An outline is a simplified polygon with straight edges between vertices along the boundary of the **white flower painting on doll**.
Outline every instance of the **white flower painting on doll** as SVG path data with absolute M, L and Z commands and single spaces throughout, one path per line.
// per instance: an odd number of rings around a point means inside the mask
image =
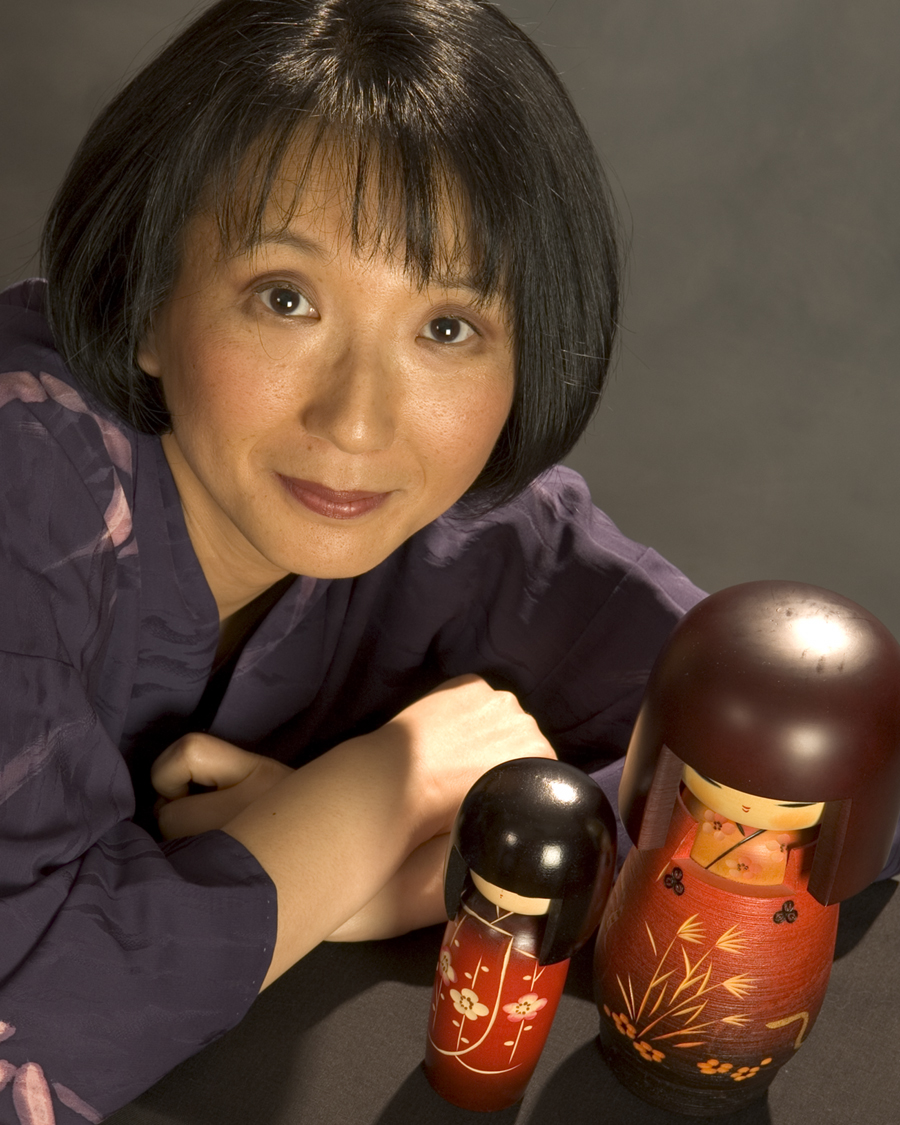
M 438 970 L 444 982 L 450 984 L 457 982 L 457 975 L 452 965 L 452 956 L 449 947 L 443 946 L 440 952 L 438 964 Z
M 513 913 L 497 910 L 497 918 L 482 917 L 467 907 L 448 943 L 442 946 L 439 958 L 435 994 L 432 1005 L 433 1021 L 437 1018 L 438 1009 L 447 996 L 443 985 L 457 982 L 458 975 L 453 965 L 453 946 L 459 947 L 459 933 L 467 921 L 480 923 L 505 939 L 505 953 L 499 978 L 491 987 L 491 1007 L 480 998 L 486 995 L 482 986 L 478 985 L 479 991 L 475 991 L 479 978 L 487 976 L 490 970 L 481 957 L 471 971 L 462 973 L 470 987 L 448 989 L 449 998 L 455 1010 L 463 1018 L 452 1021 L 458 1031 L 454 1054 L 465 1055 L 484 1040 L 502 1012 L 508 1021 L 518 1025 L 516 1037 L 504 1042 L 503 1046 L 511 1048 L 506 1065 L 512 1065 L 522 1033 L 532 1030 L 527 1021 L 542 1011 L 549 1001 L 534 991 L 523 992 L 514 1002 L 502 1003 L 504 989 L 509 983 L 508 974 L 515 938 L 502 925 Z M 527 957 L 532 970 L 521 978 L 524 984 L 535 986 L 543 971 L 536 958 L 519 950 L 519 955 Z M 473 1045 L 464 1033 L 485 1017 L 489 1018 L 479 1041 Z
M 451 988 L 450 993 L 455 1009 L 467 1019 L 472 1021 L 489 1014 L 490 1010 L 487 1006 L 480 1002 L 476 993 L 470 989 L 455 990 Z

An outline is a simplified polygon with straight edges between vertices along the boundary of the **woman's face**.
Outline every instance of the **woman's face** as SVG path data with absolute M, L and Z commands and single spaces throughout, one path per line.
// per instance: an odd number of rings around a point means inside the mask
M 454 276 L 422 289 L 402 268 L 402 250 L 392 258 L 370 248 L 354 249 L 345 226 L 346 207 L 338 176 L 320 169 L 285 229 L 283 216 L 293 185 L 274 194 L 267 216 L 269 231 L 252 251 L 225 253 L 214 218 L 199 215 L 187 226 L 180 275 L 138 357 L 144 370 L 161 380 L 173 428 L 162 440 L 184 507 L 191 538 L 223 616 L 287 573 L 332 578 L 358 575 L 374 567 L 414 533 L 449 508 L 471 485 L 488 459 L 511 407 L 514 379 L 514 352 L 506 312 L 500 303 L 483 305 L 465 277 Z

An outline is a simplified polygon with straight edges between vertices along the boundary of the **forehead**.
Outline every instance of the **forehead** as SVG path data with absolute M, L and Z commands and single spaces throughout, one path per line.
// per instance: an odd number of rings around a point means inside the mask
M 487 298 L 496 296 L 497 281 L 482 277 L 467 202 L 459 181 L 442 169 L 432 174 L 430 181 L 412 189 L 408 176 L 390 153 L 377 152 L 366 142 L 349 143 L 332 136 L 312 136 L 301 130 L 278 156 L 262 143 L 248 157 L 235 180 L 221 188 L 209 205 L 217 216 L 225 252 L 249 252 L 263 245 L 293 242 L 299 230 L 323 242 L 349 245 L 356 256 L 385 256 L 398 262 L 421 284 L 464 282 Z
M 691 766 L 685 765 L 682 772 L 686 783 L 695 790 L 700 789 L 711 794 L 717 792 L 729 799 L 745 798 L 752 801 L 758 807 L 784 808 L 796 803 L 783 796 L 769 797 L 763 796 L 757 793 L 729 786 L 715 779 L 705 776 Z M 817 802 L 795 802 L 804 806 L 812 805 Z

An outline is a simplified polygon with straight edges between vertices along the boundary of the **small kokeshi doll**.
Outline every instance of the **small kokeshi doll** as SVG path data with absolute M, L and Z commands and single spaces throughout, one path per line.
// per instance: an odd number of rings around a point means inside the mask
M 606 901 L 615 868 L 615 819 L 608 801 L 594 781 L 576 768 L 552 759 L 519 759 L 496 766 L 476 782 L 463 801 L 452 831 L 445 874 L 445 897 L 449 922 L 445 931 L 436 974 L 427 1034 L 425 1072 L 432 1085 L 446 1100 L 469 1110 L 499 1110 L 521 1099 L 542 1050 L 563 988 L 571 955 L 593 934 Z
M 620 1081 L 648 1102 L 700 1117 L 732 1111 L 762 1095 L 779 1069 L 805 1041 L 827 991 L 840 903 L 879 876 L 890 850 L 900 810 L 900 647 L 886 628 L 857 604 L 815 586 L 775 581 L 750 583 L 721 591 L 695 606 L 680 623 L 654 667 L 630 745 L 619 794 L 621 817 L 635 843 L 607 905 L 596 944 L 595 975 L 603 1053 Z

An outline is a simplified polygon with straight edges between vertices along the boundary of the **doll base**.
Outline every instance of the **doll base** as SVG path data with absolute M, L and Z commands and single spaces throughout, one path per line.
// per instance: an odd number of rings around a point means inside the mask
M 713 1117 L 737 1111 L 765 1096 L 769 1086 L 778 1073 L 778 1067 L 773 1067 L 768 1073 L 761 1071 L 749 1082 L 728 1082 L 727 1086 L 715 1089 L 709 1088 L 708 1079 L 699 1081 L 696 1086 L 686 1080 L 678 1080 L 661 1067 L 653 1069 L 638 1055 L 632 1040 L 623 1037 L 601 1016 L 600 1044 L 604 1059 L 617 1079 L 624 1087 L 647 1103 L 680 1114 L 697 1117 Z
M 464 1080 L 450 1074 L 444 1067 L 429 1064 L 427 1055 L 423 1067 L 425 1075 L 433 1089 L 446 1101 L 464 1110 L 487 1113 L 506 1109 L 516 1104 L 524 1095 L 530 1073 L 523 1082 L 519 1080 L 513 1085 L 499 1086 L 495 1078 L 476 1074 L 466 1075 Z

